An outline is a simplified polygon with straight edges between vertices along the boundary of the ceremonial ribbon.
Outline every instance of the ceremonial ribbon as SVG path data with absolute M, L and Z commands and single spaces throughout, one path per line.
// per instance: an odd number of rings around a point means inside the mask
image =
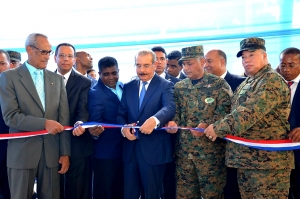
M 238 144 L 257 149 L 271 151 L 278 151 L 293 150 L 300 149 L 300 142 L 295 143 L 288 139 L 284 140 L 250 140 L 243 138 L 231 135 L 226 135 L 224 139 Z M 14 133 L 4 134 L 0 134 L 0 140 L 7 139 L 11 139 L 31 137 L 36 136 L 49 134 L 50 133 L 45 130 L 40 130 L 42 131 L 28 132 Z M 88 128 L 97 126 L 101 126 L 105 128 L 121 128 L 128 127 L 137 129 L 141 127 L 139 126 L 128 126 L 124 125 L 112 124 L 92 122 L 86 122 L 79 125 L 83 127 L 84 128 Z M 203 133 L 205 129 L 201 128 L 176 127 L 163 127 L 155 130 L 179 129 L 190 130 L 195 130 L 200 132 L 198 133 Z M 76 127 L 65 126 L 63 130 L 71 130 Z

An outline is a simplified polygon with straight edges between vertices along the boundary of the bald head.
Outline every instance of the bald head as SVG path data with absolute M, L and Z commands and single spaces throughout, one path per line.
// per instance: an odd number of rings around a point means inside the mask
M 81 74 L 85 75 L 87 71 L 88 70 L 93 68 L 93 59 L 90 54 L 87 54 L 89 53 L 82 51 L 78 51 L 80 52 L 76 52 L 76 70 L 80 72 Z
M 208 52 L 207 53 L 205 56 L 205 66 L 204 66 L 206 71 L 217 76 L 219 76 L 223 75 L 226 71 L 226 65 L 227 59 L 226 55 L 223 51 L 216 49 Z

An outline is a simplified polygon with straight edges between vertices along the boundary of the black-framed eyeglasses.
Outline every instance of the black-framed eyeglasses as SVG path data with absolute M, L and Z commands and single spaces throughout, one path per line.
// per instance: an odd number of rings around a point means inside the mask
M 42 50 L 32 45 L 29 46 L 33 48 L 34 48 L 39 51 L 41 51 L 39 52 L 43 55 L 47 55 L 47 54 L 51 55 L 55 52 L 51 50 L 50 51 Z

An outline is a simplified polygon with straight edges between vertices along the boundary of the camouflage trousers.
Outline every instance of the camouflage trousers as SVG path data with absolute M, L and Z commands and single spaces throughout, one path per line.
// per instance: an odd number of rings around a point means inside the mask
M 208 159 L 204 160 L 194 159 L 190 159 L 178 157 L 176 164 L 177 189 L 177 199 L 200 199 L 202 195 L 202 199 L 219 199 L 223 198 L 223 189 L 225 185 L 226 181 L 226 167 L 224 163 L 224 159 Z
M 291 170 L 282 169 L 278 170 L 273 169 L 271 170 L 263 170 L 245 169 L 241 169 L 237 168 L 237 175 L 240 192 L 242 199 L 287 199 L 290 185 L 290 176 Z

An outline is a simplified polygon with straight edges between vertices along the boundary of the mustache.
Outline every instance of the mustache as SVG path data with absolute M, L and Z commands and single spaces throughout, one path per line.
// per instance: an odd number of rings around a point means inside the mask
M 137 75 L 148 75 L 145 73 L 140 73 Z

